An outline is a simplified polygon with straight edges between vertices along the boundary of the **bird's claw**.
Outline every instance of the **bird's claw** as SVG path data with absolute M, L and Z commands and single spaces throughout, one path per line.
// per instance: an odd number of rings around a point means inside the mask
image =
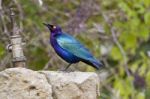
M 66 70 L 66 68 L 62 68 L 57 70 L 60 72 L 64 72 L 69 73 L 74 71 L 72 70 Z

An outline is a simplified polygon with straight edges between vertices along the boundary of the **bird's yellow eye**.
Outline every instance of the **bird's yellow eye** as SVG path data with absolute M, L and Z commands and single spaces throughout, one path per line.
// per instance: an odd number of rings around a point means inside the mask
M 53 26 L 53 29 L 56 29 L 56 26 Z

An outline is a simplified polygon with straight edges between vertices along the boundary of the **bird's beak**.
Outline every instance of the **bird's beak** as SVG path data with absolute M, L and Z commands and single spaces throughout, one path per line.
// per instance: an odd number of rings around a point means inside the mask
M 48 24 L 44 23 L 43 23 L 46 27 Z
M 53 29 L 53 25 L 49 24 L 43 23 L 46 27 L 47 26 L 50 30 Z

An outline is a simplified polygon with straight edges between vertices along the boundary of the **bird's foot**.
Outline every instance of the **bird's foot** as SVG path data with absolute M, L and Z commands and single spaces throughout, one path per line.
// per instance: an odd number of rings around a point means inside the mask
M 73 72 L 73 70 L 68 70 L 67 68 L 67 70 L 64 68 L 58 69 L 59 72 L 65 72 L 70 73 L 68 72 Z
M 68 71 L 68 68 L 72 65 L 70 64 L 72 63 L 68 64 L 66 68 L 62 68 L 57 71 L 66 72 L 74 72 L 72 70 Z
M 59 69 L 57 70 L 63 72 L 67 71 L 63 68 Z

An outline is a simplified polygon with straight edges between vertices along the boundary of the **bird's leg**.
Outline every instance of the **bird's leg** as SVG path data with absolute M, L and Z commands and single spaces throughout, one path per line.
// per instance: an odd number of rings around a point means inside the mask
M 70 64 L 68 64 L 66 68 L 63 70 L 65 71 L 71 66 L 71 62 Z
M 71 62 L 70 64 L 68 64 L 66 68 L 60 69 L 58 70 L 61 71 L 65 71 L 71 66 Z

